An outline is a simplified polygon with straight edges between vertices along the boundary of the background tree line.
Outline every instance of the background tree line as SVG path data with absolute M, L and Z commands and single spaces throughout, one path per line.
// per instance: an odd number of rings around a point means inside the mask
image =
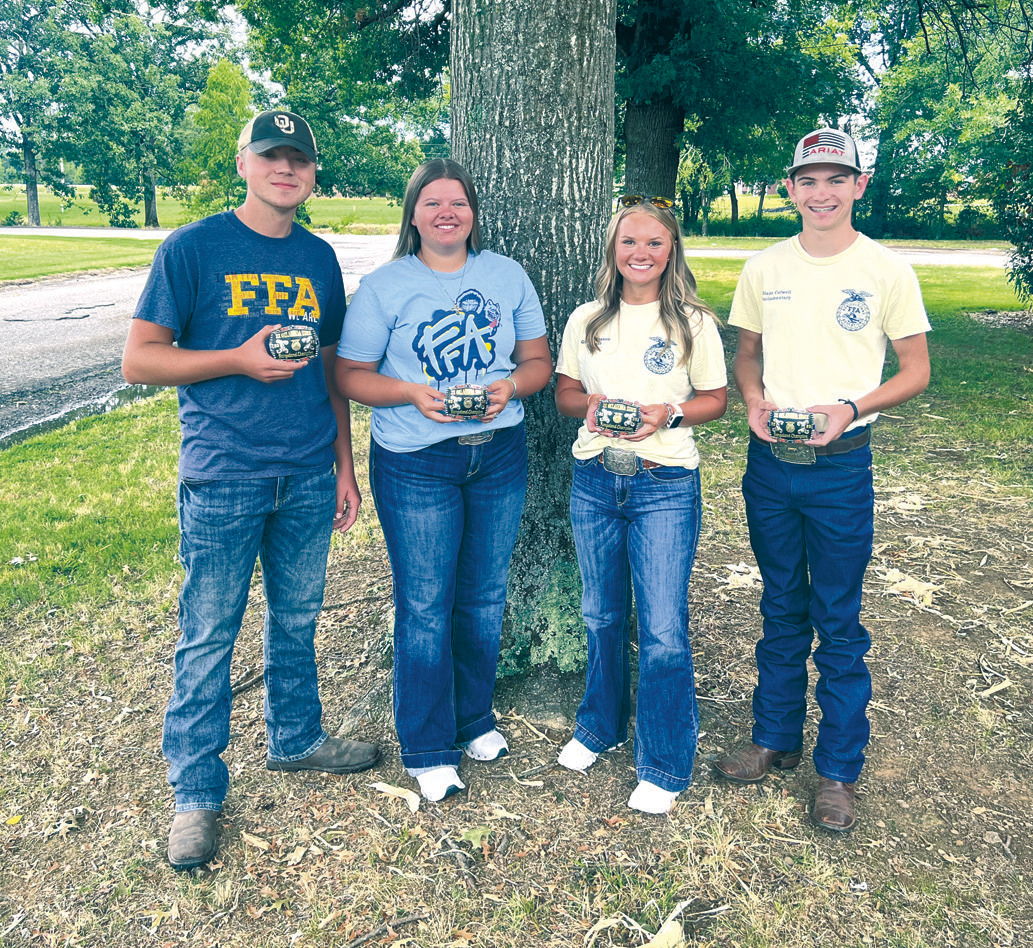
M 731 198 L 730 233 L 762 232 L 765 190 L 782 177 L 787 152 L 800 135 L 821 122 L 845 127 L 861 140 L 877 172 L 860 214 L 862 226 L 875 236 L 1000 236 L 1008 218 L 995 200 L 1007 127 L 1020 125 L 1018 107 L 1029 79 L 1029 32 L 1026 6 L 1018 0 L 913 0 L 826 2 L 811 0 L 618 0 L 615 17 L 615 175 L 628 191 L 676 196 L 685 229 L 707 233 L 711 203 L 720 194 Z M 37 191 L 43 185 L 71 198 L 71 168 L 112 224 L 126 226 L 142 201 L 146 226 L 157 226 L 156 187 L 177 188 L 195 217 L 235 203 L 241 194 L 232 163 L 234 129 L 256 110 L 280 100 L 310 116 L 323 149 L 320 187 L 326 193 L 399 196 L 411 169 L 426 155 L 448 153 L 451 0 L 241 0 L 237 8 L 248 28 L 231 30 L 231 8 L 215 0 L 2 0 L 0 16 L 0 112 L 5 178 L 24 181 L 28 223 L 40 224 Z M 737 183 L 762 196 L 753 221 L 739 220 Z

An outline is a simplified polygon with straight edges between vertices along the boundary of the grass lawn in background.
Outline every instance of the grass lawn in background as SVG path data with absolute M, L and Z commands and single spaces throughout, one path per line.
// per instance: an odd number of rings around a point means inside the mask
M 108 221 L 88 195 L 90 188 L 86 186 L 76 186 L 76 199 L 65 206 L 65 200 L 40 187 L 39 194 L 41 226 L 96 227 L 108 227 Z M 16 212 L 24 219 L 27 215 L 26 199 L 23 185 L 0 186 L 0 224 L 12 213 Z M 158 212 L 159 224 L 163 229 L 177 226 L 182 215 L 182 202 L 170 197 L 159 188 L 158 197 Z M 143 207 L 141 202 L 135 218 L 138 227 L 144 227 Z
M 177 876 L 164 861 L 172 810 L 159 741 L 176 637 L 176 406 L 172 391 L 0 450 L 0 877 L 0 939 L 4 944 L 151 945 L 347 948 L 395 937 L 420 948 L 640 947 L 675 913 L 690 944 L 702 948 L 812 948 L 816 944 L 910 948 L 1010 948 L 1033 943 L 1031 795 L 1023 777 L 1033 766 L 1033 636 L 1030 625 L 1033 555 L 1026 512 L 1033 497 L 1032 333 L 989 323 L 1017 307 L 1000 269 L 919 268 L 932 323 L 933 378 L 929 391 L 890 413 L 875 428 L 876 546 L 866 582 L 863 616 L 873 638 L 872 742 L 859 790 L 860 826 L 843 839 L 810 827 L 805 811 L 816 779 L 809 761 L 750 788 L 714 780 L 710 761 L 748 736 L 760 586 L 753 572 L 739 489 L 747 437 L 742 403 L 733 396 L 726 419 L 698 428 L 705 486 L 701 541 L 689 593 L 702 730 L 694 780 L 669 817 L 646 817 L 625 808 L 635 782 L 631 744 L 604 756 L 588 775 L 571 774 L 554 765 L 581 695 L 582 678 L 541 668 L 499 683 L 495 705 L 512 754 L 494 765 L 462 764 L 466 793 L 412 813 L 390 788 L 413 785 L 401 769 L 390 712 L 391 587 L 383 541 L 366 487 L 369 411 L 355 412 L 356 463 L 365 498 L 356 528 L 333 544 L 317 641 L 326 726 L 385 743 L 385 759 L 372 773 L 341 777 L 267 773 L 261 678 L 261 587 L 257 577 L 234 658 L 233 734 L 225 757 L 233 781 L 222 819 L 220 856 L 210 870 Z M 701 260 L 695 268 L 703 295 L 725 316 L 742 261 Z M 810 705 L 805 743 L 812 748 L 818 709 Z
M 396 204 L 392 205 L 387 198 L 350 198 L 314 196 L 307 204 L 314 228 L 329 228 L 360 224 L 388 227 L 397 226 L 401 217 L 401 207 Z M 62 199 L 43 189 L 39 193 L 41 222 L 43 226 L 91 227 L 108 227 L 107 219 L 88 196 L 89 188 L 80 186 L 75 201 L 67 207 L 62 206 Z M 159 189 L 158 213 L 160 228 L 171 229 L 183 224 L 183 203 Z M 0 186 L 0 223 L 13 211 L 25 218 L 27 211 L 23 186 Z M 135 218 L 138 226 L 143 227 L 142 204 Z
M 160 242 L 130 238 L 35 236 L 22 237 L 11 233 L 0 234 L 0 280 L 30 279 L 42 276 L 104 268 L 149 266 Z

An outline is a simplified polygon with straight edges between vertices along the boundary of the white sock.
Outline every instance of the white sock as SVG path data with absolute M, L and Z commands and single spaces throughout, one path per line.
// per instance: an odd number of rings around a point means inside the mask
M 639 782 L 628 801 L 628 807 L 648 814 L 664 814 L 670 811 L 673 806 L 678 795 L 677 792 L 668 791 L 652 783 L 643 780 Z
M 565 768 L 582 773 L 586 771 L 597 761 L 599 754 L 590 750 L 576 738 L 572 738 L 562 749 L 558 757 L 558 763 Z
M 459 778 L 456 768 L 451 766 L 439 766 L 423 772 L 416 777 L 422 795 L 430 802 L 438 802 L 464 789 L 465 785 Z
M 475 760 L 484 762 L 493 761 L 508 754 L 508 745 L 505 738 L 496 728 L 474 739 L 463 747 L 464 753 L 469 757 Z

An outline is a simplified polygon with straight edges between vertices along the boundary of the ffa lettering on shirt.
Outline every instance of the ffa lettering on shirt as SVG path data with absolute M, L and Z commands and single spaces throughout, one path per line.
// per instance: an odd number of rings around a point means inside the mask
M 269 317 L 286 317 L 318 321 L 320 317 L 320 306 L 313 283 L 307 277 L 278 274 L 227 274 L 224 278 L 230 290 L 230 304 L 227 310 L 227 316 L 240 316 L 259 315 Z

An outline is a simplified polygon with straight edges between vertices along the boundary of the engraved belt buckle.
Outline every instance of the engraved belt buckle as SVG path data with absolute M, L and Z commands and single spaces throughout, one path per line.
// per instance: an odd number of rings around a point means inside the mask
M 770 444 L 772 454 L 778 459 L 787 463 L 806 465 L 812 465 L 816 463 L 816 456 L 814 446 L 798 442 L 779 442 Z
M 630 476 L 635 475 L 638 470 L 638 459 L 635 452 L 606 446 L 602 454 L 602 463 L 605 470 L 612 474 Z
M 457 438 L 458 443 L 462 445 L 478 445 L 483 444 L 491 440 L 494 435 L 494 431 L 489 431 L 465 435 Z

